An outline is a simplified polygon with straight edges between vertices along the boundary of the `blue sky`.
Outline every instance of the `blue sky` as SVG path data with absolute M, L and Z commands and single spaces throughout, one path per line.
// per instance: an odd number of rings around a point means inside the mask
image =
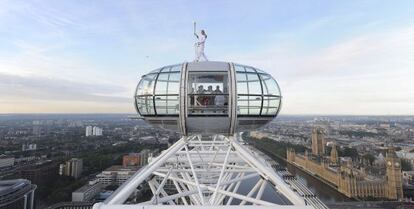
M 160 66 L 193 60 L 192 21 L 196 20 L 199 26 L 207 30 L 208 35 L 206 53 L 211 60 L 229 61 L 256 66 L 272 74 L 280 84 L 284 98 L 282 114 L 373 114 L 377 115 L 414 114 L 414 1 L 166 1 L 34 1 L 0 0 L 0 113 L 56 113 L 134 112 L 132 101 L 133 90 L 141 75 Z

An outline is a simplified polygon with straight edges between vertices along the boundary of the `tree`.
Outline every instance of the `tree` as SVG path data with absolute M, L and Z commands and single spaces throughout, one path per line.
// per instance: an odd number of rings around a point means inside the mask
M 267 138 L 259 139 L 261 140 L 250 137 L 246 132 L 243 136 L 243 138 L 246 142 L 254 144 L 254 146 L 265 152 L 273 154 L 281 158 L 285 158 L 286 160 L 286 150 L 289 148 L 293 148 L 296 152 L 301 153 L 305 152 L 306 148 L 305 146 L 292 144 L 287 142 L 283 142 L 277 141 Z
M 371 154 L 368 153 L 368 154 L 363 155 L 362 158 L 368 160 L 369 164 L 372 165 L 375 160 L 375 156 Z
M 401 159 L 401 165 L 402 171 L 411 171 L 412 169 L 411 163 L 407 160 L 405 159 Z
M 354 148 L 345 147 L 339 154 L 341 157 L 350 157 L 354 160 L 358 158 L 358 151 Z

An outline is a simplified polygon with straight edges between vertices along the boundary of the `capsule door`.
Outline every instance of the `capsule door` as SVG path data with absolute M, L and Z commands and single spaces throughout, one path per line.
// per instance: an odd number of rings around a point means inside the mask
M 187 122 L 186 120 L 187 131 L 190 133 L 228 133 L 230 126 L 230 119 L 229 115 L 230 111 L 229 101 L 230 97 L 229 86 L 229 65 L 226 63 L 193 63 L 188 66 L 187 83 L 187 110 L 186 114 Z

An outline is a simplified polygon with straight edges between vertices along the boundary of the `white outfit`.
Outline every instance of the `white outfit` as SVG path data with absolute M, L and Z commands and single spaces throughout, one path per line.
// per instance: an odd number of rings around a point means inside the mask
M 208 60 L 204 52 L 206 38 L 208 38 L 204 35 L 200 34 L 198 37 L 198 41 L 196 45 L 196 57 L 195 61 L 197 62 L 201 60 L 199 59 L 202 58 L 205 60 L 203 61 L 208 61 Z
M 216 95 L 215 98 L 215 105 L 219 106 L 220 107 L 224 106 L 225 101 L 225 97 L 222 95 Z

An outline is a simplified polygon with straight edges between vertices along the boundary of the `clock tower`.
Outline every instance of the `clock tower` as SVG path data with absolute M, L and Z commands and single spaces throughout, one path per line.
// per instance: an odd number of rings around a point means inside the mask
M 324 131 L 322 128 L 318 127 L 317 127 L 312 130 L 312 138 L 311 136 L 312 144 L 312 154 L 316 156 L 324 156 L 325 154 L 325 146 L 326 144 L 324 136 Z
M 392 199 L 397 200 L 403 198 L 403 193 L 402 176 L 401 165 L 401 161 L 397 156 L 393 147 L 390 147 L 387 152 L 386 157 L 386 168 L 387 188 L 386 190 L 388 199 Z

